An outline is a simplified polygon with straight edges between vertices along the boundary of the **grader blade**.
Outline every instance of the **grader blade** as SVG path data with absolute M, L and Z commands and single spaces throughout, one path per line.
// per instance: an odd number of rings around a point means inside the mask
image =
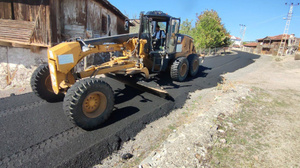
M 106 76 L 116 80 L 125 84 L 141 91 L 147 92 L 158 96 L 168 100 L 174 101 L 173 97 L 166 91 L 158 86 L 157 87 L 157 83 L 153 82 L 142 81 L 138 79 L 137 78 L 120 75 L 108 74 L 106 74 Z

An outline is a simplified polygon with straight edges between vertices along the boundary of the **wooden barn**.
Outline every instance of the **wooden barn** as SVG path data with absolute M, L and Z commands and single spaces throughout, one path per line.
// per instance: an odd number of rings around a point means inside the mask
M 66 40 L 77 37 L 86 38 L 90 38 L 114 35 L 128 33 L 124 28 L 124 24 L 127 17 L 121 13 L 118 9 L 106 0 L 2 0 L 0 3 L 0 45 L 17 45 L 32 46 L 49 47 Z

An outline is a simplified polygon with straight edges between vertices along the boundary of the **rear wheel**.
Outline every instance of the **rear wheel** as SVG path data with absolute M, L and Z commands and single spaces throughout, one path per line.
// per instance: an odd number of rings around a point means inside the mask
M 200 63 L 198 55 L 194 54 L 192 55 L 190 55 L 188 59 L 189 61 L 190 66 L 189 71 L 189 75 L 193 77 L 197 75 L 199 68 L 199 61 Z
M 48 64 L 43 64 L 36 69 L 32 75 L 31 80 L 31 87 L 34 93 L 39 97 L 49 102 L 58 102 L 63 100 L 64 96 L 64 94 L 63 93 L 55 94 L 52 88 L 52 86 Z
M 176 81 L 180 81 L 180 82 L 185 80 L 188 74 L 189 67 L 189 63 L 187 59 L 184 57 L 180 57 L 176 59 L 171 66 L 170 71 L 170 75 L 172 79 Z
M 98 128 L 105 122 L 112 112 L 114 104 L 114 96 L 113 92 L 111 88 L 108 84 L 103 81 L 99 79 L 92 78 L 88 78 L 79 81 L 74 84 L 67 92 L 66 96 L 64 100 L 63 107 L 66 114 L 71 119 L 73 123 L 82 128 L 86 130 L 93 130 Z

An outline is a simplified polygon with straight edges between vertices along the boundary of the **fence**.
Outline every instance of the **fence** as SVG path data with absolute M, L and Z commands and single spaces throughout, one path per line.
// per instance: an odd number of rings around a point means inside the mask
M 209 56 L 222 55 L 230 53 L 232 48 L 230 47 L 222 47 L 218 48 L 199 48 L 201 49 L 197 50 L 198 51 L 196 52 L 202 56 Z

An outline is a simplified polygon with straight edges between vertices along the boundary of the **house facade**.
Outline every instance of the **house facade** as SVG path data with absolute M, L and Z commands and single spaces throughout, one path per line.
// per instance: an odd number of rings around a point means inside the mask
M 257 47 L 261 52 L 262 54 L 277 55 L 278 50 L 280 46 L 281 41 L 283 37 L 283 35 L 278 35 L 276 36 L 268 36 L 264 38 L 260 39 L 257 40 L 258 44 Z M 298 47 L 299 43 L 299 39 L 294 36 L 296 35 L 292 34 L 291 35 L 287 35 L 287 38 L 283 40 L 286 42 L 284 52 L 286 54 L 292 54 L 293 50 L 296 50 Z
M 235 36 L 229 35 L 230 39 L 231 40 L 233 44 L 231 45 L 234 47 L 241 47 L 242 43 L 241 45 L 242 42 L 240 38 Z
M 65 41 L 71 38 L 79 37 L 84 38 L 92 38 L 127 33 L 130 31 L 124 29 L 124 24 L 127 17 L 124 15 L 115 7 L 106 0 L 27 0 L 6 0 L 0 2 L 0 45 L 6 45 L 17 44 L 31 46 L 50 47 L 63 41 Z

